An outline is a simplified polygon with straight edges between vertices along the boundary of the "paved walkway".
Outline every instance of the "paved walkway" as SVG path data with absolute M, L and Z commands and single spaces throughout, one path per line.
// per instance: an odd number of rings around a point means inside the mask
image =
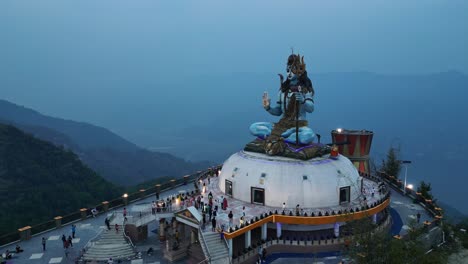
M 412 199 L 408 197 L 404 196 L 391 188 L 391 209 L 393 209 L 392 217 L 394 225 L 392 227 L 392 235 L 398 234 L 403 235 L 407 234 L 410 227 L 414 223 L 419 226 L 422 226 L 424 221 L 432 221 L 434 218 L 418 203 L 413 203 Z M 416 223 L 417 216 L 418 211 L 421 215 L 420 224 Z
M 100 214 L 95 218 L 91 218 L 74 223 L 77 226 L 75 238 L 73 241 L 73 247 L 69 250 L 68 259 L 65 255 L 61 239 L 62 234 L 67 236 L 71 235 L 71 225 L 67 225 L 60 228 L 51 230 L 39 235 L 34 236 L 29 240 L 18 243 L 25 251 L 14 255 L 12 259 L 7 262 L 9 264 L 34 264 L 73 263 L 88 241 L 95 237 L 101 229 L 105 228 L 104 220 L 107 214 L 104 214 Z M 144 256 L 144 263 L 155 263 L 162 264 L 168 262 L 162 258 L 162 254 L 159 253 L 159 241 L 147 240 L 148 244 L 144 243 L 139 247 L 137 244 L 137 249 L 141 249 L 145 251 L 151 246 L 155 251 L 152 257 Z M 129 213 L 139 212 L 142 205 L 149 205 L 156 199 L 155 195 L 141 200 L 136 201 L 128 205 L 127 209 Z M 180 186 L 171 190 L 160 193 L 160 199 L 165 199 L 171 195 L 175 195 L 181 192 L 193 191 L 193 184 L 189 183 L 186 185 Z M 0 247 L 0 252 L 4 253 L 7 249 L 14 252 L 15 244 Z M 42 237 L 47 238 L 46 251 L 42 251 Z M 109 213 L 114 212 L 118 214 L 122 211 L 123 207 L 108 211 Z M 153 226 L 154 230 L 159 227 Z

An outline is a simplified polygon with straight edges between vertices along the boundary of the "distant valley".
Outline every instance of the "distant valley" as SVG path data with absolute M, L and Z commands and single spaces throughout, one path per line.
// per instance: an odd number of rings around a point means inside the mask
M 56 118 L 43 115 L 35 111 L 0 99 L 0 123 L 11 124 L 39 138 L 71 150 L 77 154 L 84 163 L 108 180 L 118 185 L 129 186 L 152 180 L 161 177 L 179 177 L 207 167 L 212 163 L 206 162 L 189 162 L 166 153 L 150 151 L 140 147 L 128 141 L 106 129 L 89 124 Z

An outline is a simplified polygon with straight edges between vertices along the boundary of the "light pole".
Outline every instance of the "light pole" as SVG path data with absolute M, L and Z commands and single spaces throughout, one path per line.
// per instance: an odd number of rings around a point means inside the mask
M 407 178 L 407 164 L 411 164 L 412 162 L 408 160 L 398 160 L 400 164 L 402 164 L 405 168 L 405 174 L 403 190 L 405 195 L 406 195 Z

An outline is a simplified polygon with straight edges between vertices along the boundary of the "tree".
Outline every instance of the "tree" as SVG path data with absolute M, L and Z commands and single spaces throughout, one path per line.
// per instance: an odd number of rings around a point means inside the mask
M 417 191 L 426 199 L 432 200 L 433 198 L 433 196 L 431 192 L 432 188 L 431 187 L 431 183 L 426 183 L 425 181 L 421 181 L 419 187 L 418 185 Z
M 401 169 L 401 164 L 398 158 L 398 153 L 396 149 L 392 147 L 388 150 L 387 156 L 387 160 L 383 160 L 382 164 L 382 168 L 385 173 L 390 176 L 395 176 L 397 179 Z

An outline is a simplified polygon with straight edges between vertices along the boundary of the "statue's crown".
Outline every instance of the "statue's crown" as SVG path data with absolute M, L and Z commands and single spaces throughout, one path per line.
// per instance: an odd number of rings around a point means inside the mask
M 304 63 L 304 59 L 303 55 L 301 58 L 300 54 L 292 54 L 288 57 L 288 61 L 287 64 L 291 69 L 292 72 L 297 75 L 301 75 L 305 72 L 306 68 L 306 64 Z

